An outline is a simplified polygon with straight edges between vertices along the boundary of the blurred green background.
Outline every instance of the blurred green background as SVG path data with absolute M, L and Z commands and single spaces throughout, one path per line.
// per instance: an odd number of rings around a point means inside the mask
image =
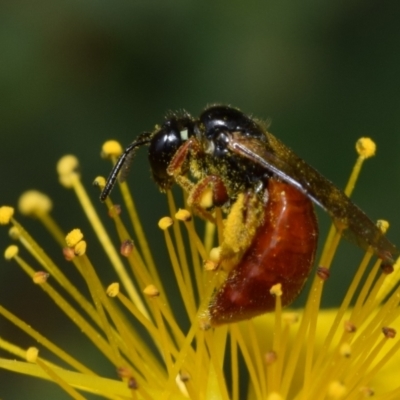
M 392 225 L 388 236 L 400 246 L 399 173 L 397 161 L 400 139 L 398 118 L 400 109 L 400 52 L 399 3 L 382 1 L 302 1 L 232 2 L 228 4 L 200 2 L 71 1 L 2 2 L 0 8 L 0 130 L 1 134 L 0 159 L 1 204 L 15 205 L 22 191 L 33 188 L 48 192 L 54 201 L 54 214 L 65 231 L 80 226 L 90 239 L 92 233 L 71 193 L 58 185 L 55 165 L 60 156 L 69 153 L 79 156 L 84 183 L 101 213 L 106 209 L 98 202 L 98 191 L 90 185 L 96 175 L 108 175 L 110 165 L 98 157 L 104 140 L 115 138 L 126 146 L 141 132 L 161 122 L 166 111 L 184 108 L 196 116 L 209 103 L 228 103 L 261 118 L 272 118 L 271 132 L 339 186 L 343 188 L 355 160 L 354 143 L 360 136 L 371 136 L 378 144 L 377 156 L 366 163 L 353 198 L 373 219 L 387 218 Z M 37 288 L 11 263 L 0 261 L 0 302 L 104 375 L 115 377 L 114 370 L 65 319 Z M 166 213 L 164 198 L 151 181 L 145 151 L 141 151 L 133 166 L 129 180 L 150 236 L 162 241 L 155 222 Z M 345 242 L 341 247 L 323 301 L 326 306 L 335 305 L 342 296 L 363 252 Z M 0 371 L 0 398 L 68 398 L 51 385 Z M 64 269 L 71 268 L 62 259 L 56 246 L 43 229 L 30 220 L 18 217 Z M 91 239 L 89 253 L 106 285 L 115 279 L 101 250 Z M 0 336 L 23 346 L 34 345 L 33 341 L 0 319 Z M 322 240 L 329 224 L 329 216 L 319 212 Z M 9 244 L 7 228 L 0 229 L 0 242 L 3 249 Z M 170 274 L 168 263 L 164 263 L 162 249 L 158 263 Z

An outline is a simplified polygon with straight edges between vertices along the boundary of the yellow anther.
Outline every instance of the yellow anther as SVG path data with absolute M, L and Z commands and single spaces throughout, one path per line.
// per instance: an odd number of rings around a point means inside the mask
M 1 207 L 0 208 L 0 225 L 8 225 L 14 213 L 14 208 L 9 206 L 3 206 Z
M 75 247 L 76 244 L 83 239 L 83 235 L 80 229 L 73 229 L 72 231 L 68 233 L 65 239 L 66 239 L 66 243 L 68 247 Z
M 376 225 L 382 232 L 383 233 L 385 234 L 389 228 L 390 225 L 388 221 L 384 220 L 378 220 Z
M 121 155 L 123 151 L 123 149 L 119 142 L 114 140 L 109 140 L 104 143 L 102 147 L 101 153 L 101 157 L 104 158 L 109 158 L 113 156 L 117 157 Z
M 86 241 L 82 240 L 81 239 L 74 247 L 74 252 L 76 256 L 80 256 L 84 255 L 86 251 L 87 245 Z
M 279 282 L 278 284 L 273 285 L 270 290 L 270 293 L 275 296 L 282 296 L 282 286 Z
M 9 236 L 14 240 L 19 240 L 20 236 L 21 236 L 20 231 L 16 226 L 12 226 L 9 230 Z
M 268 395 L 267 400 L 283 400 L 283 398 L 280 394 L 276 392 L 273 392 Z
M 365 158 L 368 158 L 374 156 L 376 151 L 376 145 L 374 141 L 372 139 L 363 137 L 365 138 L 360 138 L 356 143 L 356 150 L 359 155 Z
M 298 313 L 294 313 L 292 312 L 290 313 L 285 313 L 282 315 L 282 319 L 286 324 L 291 325 L 292 325 L 298 322 L 300 317 Z
M 27 191 L 20 196 L 18 204 L 19 211 L 24 215 L 35 216 L 47 213 L 51 211 L 52 207 L 52 202 L 50 198 L 46 195 L 38 191 L 34 190 L 29 190 L 31 191 Z
M 210 261 L 211 261 L 217 264 L 220 262 L 221 254 L 221 247 L 215 247 L 213 248 L 212 248 L 209 254 Z
M 144 294 L 150 297 L 156 297 L 160 295 L 159 291 L 155 285 L 149 284 L 143 291 Z
M 109 285 L 106 290 L 106 294 L 110 297 L 116 297 L 119 293 L 120 288 L 119 283 L 116 282 Z
M 79 167 L 79 162 L 76 156 L 71 155 L 67 155 L 65 156 L 64 156 L 58 161 L 57 166 L 57 171 L 59 175 L 67 175 L 73 173 L 75 173 Z
M 38 357 L 39 351 L 38 349 L 34 347 L 31 347 L 27 349 L 25 356 L 27 361 L 33 363 L 35 363 Z
M 98 177 L 97 176 L 93 182 L 93 185 L 96 186 L 97 186 L 101 189 L 103 189 L 105 185 L 106 181 L 105 177 L 99 176 Z
M 59 175 L 59 180 L 62 185 L 68 188 L 72 187 L 76 181 L 79 177 L 77 172 L 79 168 L 79 164 L 78 160 L 75 156 L 71 155 L 67 155 L 62 157 L 57 164 L 57 171 Z
M 12 245 L 8 247 L 7 248 L 4 253 L 4 256 L 6 260 L 9 260 L 13 258 L 18 255 L 18 251 L 19 251 L 18 247 L 16 245 Z
M 48 279 L 50 275 L 49 273 L 42 271 L 38 271 L 33 275 L 32 279 L 35 284 L 39 284 L 39 285 L 44 283 L 47 282 Z
M 179 209 L 175 215 L 175 217 L 177 220 L 184 221 L 190 221 L 191 219 L 191 215 L 189 211 L 185 209 Z
M 164 217 L 159 220 L 158 225 L 161 230 L 165 230 L 168 229 L 172 224 L 173 226 L 173 220 L 169 217 Z
M 340 355 L 347 358 L 351 356 L 351 347 L 349 343 L 346 342 L 341 344 L 339 351 Z
M 346 388 L 341 382 L 337 381 L 334 381 L 330 383 L 328 387 L 328 392 L 329 398 L 336 399 L 343 399 L 347 392 Z

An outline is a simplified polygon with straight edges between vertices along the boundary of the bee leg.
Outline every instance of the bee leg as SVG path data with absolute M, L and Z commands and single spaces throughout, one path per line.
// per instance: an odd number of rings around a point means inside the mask
M 223 238 L 220 248 L 221 265 L 224 270 L 230 270 L 240 260 L 244 253 L 250 246 L 260 225 L 264 223 L 264 204 L 254 191 L 249 191 L 240 194 L 232 206 L 225 222 Z
M 215 207 L 219 207 L 225 204 L 229 199 L 226 187 L 224 183 L 220 177 L 213 175 L 207 176 L 194 185 L 186 176 L 180 176 L 180 175 L 175 178 L 177 183 L 188 193 L 188 205 L 192 208 L 195 213 L 204 219 L 209 221 L 215 224 L 215 219 L 212 214 L 211 210 Z
M 167 168 L 167 174 L 171 176 L 176 179 L 180 176 L 183 176 L 187 172 L 188 168 L 189 158 L 189 154 L 195 155 L 201 151 L 198 141 L 193 138 L 191 138 L 183 143 L 177 150 Z
M 208 175 L 195 184 L 186 176 L 189 165 L 189 155 L 193 157 L 202 151 L 198 142 L 195 138 L 191 138 L 179 147 L 167 168 L 167 173 L 174 178 L 176 182 L 188 195 L 188 205 L 193 208 L 194 212 L 202 218 L 215 223 L 215 219 L 210 211 L 214 207 L 219 207 L 228 202 L 229 198 L 226 187 L 223 181 L 219 176 L 213 175 Z
M 223 181 L 219 176 L 213 175 L 209 175 L 204 178 L 194 186 L 189 194 L 188 204 L 192 206 L 194 205 L 206 210 L 212 209 L 214 207 L 220 207 L 227 203 L 229 199 L 226 187 Z

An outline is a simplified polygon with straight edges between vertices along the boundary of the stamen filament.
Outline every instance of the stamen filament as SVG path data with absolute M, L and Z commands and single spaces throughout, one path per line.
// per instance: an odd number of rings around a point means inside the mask
M 114 268 L 132 301 L 137 304 L 139 310 L 147 317 L 149 317 L 148 313 L 138 292 L 126 271 L 124 266 L 113 245 L 105 228 L 97 214 L 89 197 L 86 191 L 77 176 L 75 179 L 71 179 L 71 183 L 77 197 L 86 215 L 89 220 L 98 239 L 106 253 L 111 263 Z
M 273 342 L 272 348 L 277 356 L 277 360 L 270 366 L 271 372 L 270 386 L 269 393 L 278 392 L 280 387 L 281 382 L 281 378 L 279 369 L 279 365 L 283 364 L 282 355 L 281 339 L 282 337 L 282 306 L 281 295 L 275 297 L 275 310 Z M 263 380 L 260 381 L 263 382 Z
M 74 358 L 62 349 L 53 343 L 34 329 L 29 325 L 20 319 L 2 306 L 0 304 L 0 314 L 11 322 L 16 326 L 26 333 L 49 350 L 54 354 L 73 368 L 82 373 L 90 375 L 96 375 L 95 373 L 80 362 Z M 3 346 L 4 342 L 0 343 L 0 347 L 4 348 Z M 22 355 L 19 351 L 19 356 L 22 357 Z
M 239 386 L 240 382 L 239 378 L 238 357 L 238 344 L 234 335 L 230 335 L 230 341 L 231 363 L 231 369 L 232 391 L 232 400 L 239 400 Z
M 183 281 L 191 285 L 186 287 L 193 288 L 191 281 L 188 265 L 185 248 L 184 249 L 184 244 L 183 237 L 181 229 L 180 224 L 173 224 L 173 228 L 174 236 L 176 241 L 178 257 L 179 257 L 179 263 L 176 265 L 179 265 L 183 276 Z M 168 203 L 170 214 L 171 216 L 175 216 L 177 212 L 177 208 L 171 191 L 168 189 L 167 194 Z
M 73 399 L 78 400 L 85 400 L 85 397 L 83 396 L 72 387 L 64 380 L 51 368 L 47 366 L 45 362 L 44 362 L 38 358 L 36 361 L 36 364 L 45 371 L 47 375 L 51 378 L 51 380 L 57 384 L 73 398 Z
M 180 267 L 177 255 L 175 251 L 169 231 L 166 229 L 163 230 L 166 244 L 176 280 L 184 303 L 187 314 L 189 317 L 195 315 L 195 306 L 193 297 L 190 294 L 188 289 L 185 284 L 184 278 L 182 274 L 182 271 Z M 178 225 L 177 223 L 173 225 Z
M 260 382 L 260 378 L 265 376 L 263 375 L 258 375 L 252 358 L 243 337 L 242 333 L 237 325 L 233 324 L 230 327 L 231 336 L 233 336 L 238 344 L 244 359 L 248 372 L 249 372 L 250 380 L 254 389 L 255 395 L 257 399 L 261 399 L 266 397 L 262 397 L 262 391 Z
M 113 358 L 109 345 L 87 321 L 82 317 L 80 313 L 75 310 L 50 284 L 46 282 L 40 285 L 40 286 L 53 300 L 57 305 L 79 328 L 98 348 L 111 362 Z M 18 263 L 29 276 L 33 277 L 35 273 L 33 269 L 19 257 L 17 255 L 15 258 Z

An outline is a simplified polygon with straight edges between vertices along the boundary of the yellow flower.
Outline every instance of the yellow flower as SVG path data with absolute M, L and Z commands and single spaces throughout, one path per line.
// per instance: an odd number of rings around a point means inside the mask
M 0 368 L 52 381 L 73 398 L 83 399 L 86 393 L 94 393 L 104 398 L 117 399 L 251 399 L 361 399 L 374 395 L 378 399 L 400 399 L 400 385 L 396 376 L 400 343 L 396 335 L 400 289 L 396 287 L 400 263 L 395 264 L 394 271 L 380 271 L 380 261 L 367 269 L 373 253 L 367 252 L 362 260 L 341 304 L 337 309 L 320 310 L 320 299 L 340 237 L 333 227 L 329 233 L 315 277 L 304 309 L 284 312 L 280 304 L 281 286 L 270 288 L 276 297 L 275 312 L 246 321 L 211 328 L 203 316 L 221 273 L 216 266 L 219 255 L 212 248 L 218 229 L 208 222 L 205 227 L 205 237 L 200 239 L 189 211 L 176 208 L 171 192 L 167 193 L 170 216 L 159 219 L 159 227 L 163 232 L 170 259 L 162 268 L 171 267 L 180 293 L 172 292 L 164 283 L 153 260 L 152 252 L 157 244 L 147 241 L 126 182 L 120 185 L 124 204 L 120 207 L 106 200 L 109 215 L 114 221 L 120 247 L 116 250 L 112 241 L 114 234 L 106 230 L 80 180 L 77 158 L 66 155 L 57 165 L 60 182 L 66 187 L 73 189 L 107 256 L 101 268 L 91 263 L 91 246 L 95 239 L 78 228 L 65 235 L 51 216 L 51 201 L 47 196 L 35 191 L 25 193 L 20 200 L 19 209 L 22 214 L 34 216 L 48 229 L 58 242 L 66 260 L 74 265 L 89 288 L 90 300 L 83 294 L 46 252 L 22 226 L 11 207 L 0 207 L 0 224 L 12 224 L 10 235 L 20 243 L 5 249 L 5 259 L 14 260 L 59 307 L 115 368 L 115 375 L 104 377 L 87 367 L 78 355 L 70 354 L 1 305 L 0 314 L 36 340 L 36 346 L 25 350 L 5 338 L 0 338 L 0 347 L 22 361 L 0 358 Z M 345 193 L 350 194 L 364 159 L 369 156 L 370 142 L 358 142 L 359 157 Z M 118 280 L 106 286 L 101 280 L 101 269 L 107 264 L 114 268 Z M 120 215 L 121 208 L 125 210 L 135 235 L 131 236 Z M 60 362 L 51 362 L 41 357 L 40 350 L 45 348 L 52 353 Z M 112 143 L 111 157 L 114 162 L 121 150 L 119 145 Z M 27 260 L 26 253 L 30 253 L 36 260 L 35 269 Z M 100 187 L 104 186 L 104 178 L 96 178 L 95 183 Z M 178 312 L 174 307 L 178 299 L 183 303 Z

